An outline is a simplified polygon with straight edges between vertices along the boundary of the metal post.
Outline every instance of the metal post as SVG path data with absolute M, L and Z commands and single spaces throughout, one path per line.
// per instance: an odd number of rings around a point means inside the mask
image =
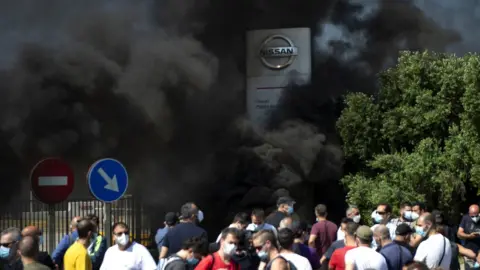
M 33 210 L 33 193 L 34 192 L 30 191 L 30 212 L 29 210 L 30 214 L 30 218 L 32 216 Z
M 104 203 L 104 207 L 105 219 L 104 228 L 105 228 L 104 232 L 106 239 L 107 247 L 109 247 L 113 244 L 111 243 L 112 237 L 112 215 L 111 210 L 112 206 L 111 203 Z
M 49 205 L 48 208 L 48 251 L 50 254 L 54 251 L 55 247 L 55 234 L 56 236 L 55 227 L 55 206 L 53 205 Z

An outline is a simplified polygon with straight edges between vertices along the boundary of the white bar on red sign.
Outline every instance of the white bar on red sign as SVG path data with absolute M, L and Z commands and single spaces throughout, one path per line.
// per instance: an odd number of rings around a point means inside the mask
M 68 181 L 68 177 L 66 176 L 43 176 L 38 178 L 38 185 L 41 186 L 66 186 Z

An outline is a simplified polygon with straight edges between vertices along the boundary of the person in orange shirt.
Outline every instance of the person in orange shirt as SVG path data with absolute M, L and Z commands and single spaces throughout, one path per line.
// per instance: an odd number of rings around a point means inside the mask
M 240 235 L 240 231 L 236 228 L 227 228 L 222 231 L 220 242 L 220 250 L 211 255 L 207 256 L 196 266 L 195 270 L 214 270 L 218 269 L 235 270 L 240 270 L 240 266 L 231 259 L 234 254 L 238 246 Z
M 64 270 L 92 270 L 92 265 L 87 249 L 89 245 L 92 238 L 94 229 L 94 225 L 91 221 L 86 219 L 81 219 L 77 225 L 78 239 L 75 243 L 70 246 L 65 254 L 64 259 Z

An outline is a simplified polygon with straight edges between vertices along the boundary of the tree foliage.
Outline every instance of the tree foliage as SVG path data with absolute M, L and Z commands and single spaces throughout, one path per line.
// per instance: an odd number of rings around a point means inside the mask
M 479 195 L 480 179 L 480 138 L 479 134 L 480 104 L 480 56 L 475 54 L 469 54 L 462 57 L 428 52 L 402 52 L 397 65 L 381 73 L 379 77 L 379 92 L 373 96 L 361 93 L 349 93 L 345 99 L 345 108 L 336 124 L 344 144 L 344 150 L 347 160 L 356 166 L 355 172 L 346 176 L 341 180 L 348 190 L 347 201 L 370 211 L 380 202 L 389 202 L 396 208 L 402 202 L 420 200 L 428 202 L 431 207 L 437 207 L 449 213 L 456 211 L 460 203 L 464 201 L 467 190 L 474 189 Z

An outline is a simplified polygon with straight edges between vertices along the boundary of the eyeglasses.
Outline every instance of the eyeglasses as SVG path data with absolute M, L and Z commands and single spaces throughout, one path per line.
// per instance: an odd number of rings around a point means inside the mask
M 11 243 L 0 243 L 0 246 L 5 247 L 11 246 L 10 245 L 14 242 L 9 242 Z
M 116 236 L 119 237 L 123 235 L 123 234 L 128 235 L 130 234 L 128 233 L 130 232 L 126 231 L 124 232 L 112 233 Z

